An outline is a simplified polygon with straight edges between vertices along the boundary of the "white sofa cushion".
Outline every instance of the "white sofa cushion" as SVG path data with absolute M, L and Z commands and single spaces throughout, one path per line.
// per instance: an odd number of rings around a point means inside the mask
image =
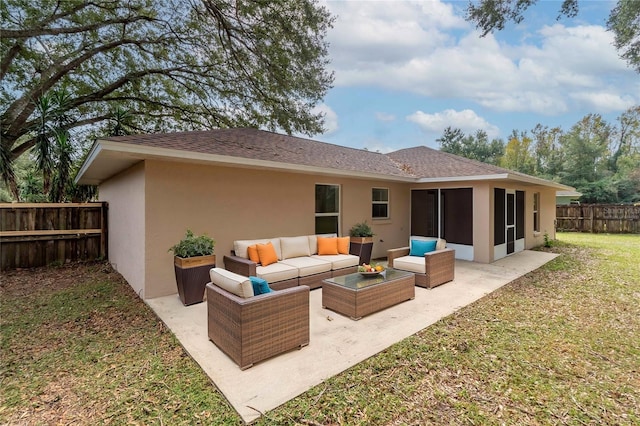
M 272 283 L 297 278 L 299 272 L 297 268 L 293 266 L 287 265 L 281 262 L 278 262 L 273 264 L 266 266 L 257 265 L 256 269 L 256 273 L 259 278 L 265 279 L 268 283 Z
M 222 268 L 210 268 L 210 277 L 213 284 L 240 297 L 246 298 L 254 296 L 253 287 L 251 282 L 248 277 L 245 277 L 240 275 L 226 270 Z
M 393 265 L 394 269 L 398 269 L 415 273 L 419 273 L 423 274 L 426 273 L 426 262 L 424 256 L 403 256 L 393 260 Z
M 282 258 L 282 253 L 281 249 L 280 238 L 272 238 L 270 239 L 244 240 L 238 240 L 234 241 L 234 249 L 235 255 L 244 258 L 248 258 L 248 253 L 247 251 L 248 247 L 257 244 L 265 244 L 269 242 L 273 244 L 277 256 L 280 261 Z
M 312 258 L 330 262 L 332 266 L 331 269 L 334 270 L 341 269 L 358 265 L 359 261 L 359 257 L 354 255 L 347 254 L 327 255 L 316 255 L 311 256 Z
M 301 236 L 297 237 L 281 237 L 280 242 L 282 253 L 282 260 L 291 258 L 295 258 L 305 256 L 310 256 L 310 249 L 309 240 L 307 236 Z
M 307 256 L 305 257 L 300 257 L 285 259 L 280 262 L 297 268 L 300 277 L 312 275 L 324 272 L 329 272 L 332 268 L 332 262 Z

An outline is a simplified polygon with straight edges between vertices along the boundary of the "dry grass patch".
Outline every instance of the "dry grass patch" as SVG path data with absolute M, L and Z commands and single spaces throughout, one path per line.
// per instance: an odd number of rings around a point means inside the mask
M 590 236 L 578 234 L 562 234 L 552 250 L 562 255 L 541 269 L 529 274 L 319 386 L 268 415 L 260 424 L 276 423 L 337 425 L 508 424 L 587 424 L 634 425 L 640 423 L 640 270 L 636 259 L 640 259 L 640 236 Z
M 194 361 L 186 354 L 174 337 L 135 294 L 125 281 L 106 264 L 97 263 L 12 272 L 2 276 L 2 312 L 0 323 L 2 334 L 2 359 L 0 405 L 0 424 L 22 425 L 77 424 L 210 424 L 213 418 L 231 424 L 239 424 L 237 416 Z
M 557 259 L 345 372 L 330 379 L 262 417 L 257 425 L 370 425 L 545 424 L 640 425 L 640 261 L 640 236 L 563 234 L 550 250 L 561 254 Z M 97 263 L 6 273 L 0 282 L 2 367 L 0 371 L 0 424 L 22 425 L 57 424 L 241 424 L 240 418 L 154 314 L 109 265 Z

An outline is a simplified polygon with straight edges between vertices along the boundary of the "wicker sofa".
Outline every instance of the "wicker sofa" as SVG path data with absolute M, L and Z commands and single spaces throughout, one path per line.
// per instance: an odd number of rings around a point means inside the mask
M 446 241 L 442 239 L 437 239 L 436 250 L 424 254 L 424 256 L 410 256 L 410 247 L 405 247 L 387 250 L 387 254 L 388 266 L 397 269 L 413 272 L 416 276 L 415 280 L 417 285 L 423 287 L 432 288 L 453 280 L 455 273 L 455 250 L 450 248 L 446 248 Z M 426 240 L 429 238 L 420 238 Z
M 307 286 L 311 289 L 320 288 L 324 279 L 356 272 L 360 257 L 349 254 L 318 254 L 318 237 L 335 237 L 335 235 L 309 235 L 307 236 L 282 237 L 254 240 L 240 240 L 234 241 L 234 248 L 229 256 L 223 256 L 224 268 L 243 276 L 256 276 L 267 280 L 271 288 L 277 290 L 303 285 Z M 258 244 L 265 244 L 269 242 L 273 243 L 277 256 L 278 262 L 264 266 L 249 259 L 248 247 Z
M 297 348 L 301 348 L 309 344 L 309 288 L 304 285 L 254 296 L 249 279 L 220 268 L 214 268 L 209 272 L 212 280 L 206 285 L 208 338 L 244 370 L 258 362 Z

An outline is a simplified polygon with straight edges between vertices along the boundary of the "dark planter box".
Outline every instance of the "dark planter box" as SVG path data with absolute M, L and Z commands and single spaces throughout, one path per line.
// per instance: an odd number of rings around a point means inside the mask
M 186 306 L 202 302 L 206 285 L 210 280 L 209 270 L 215 266 L 215 255 L 190 258 L 184 258 L 174 257 L 174 267 L 178 292 L 181 302 Z
M 370 264 L 373 242 L 373 237 L 350 237 L 350 249 L 349 253 L 353 255 L 359 256 L 359 265 L 362 265 L 363 263 Z

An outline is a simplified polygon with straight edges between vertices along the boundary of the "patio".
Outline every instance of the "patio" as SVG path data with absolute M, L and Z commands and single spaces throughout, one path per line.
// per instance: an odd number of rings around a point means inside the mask
M 536 269 L 555 258 L 555 254 L 526 250 L 489 264 L 483 264 L 456 260 L 456 277 L 454 281 L 430 290 L 416 287 L 416 298 L 355 321 L 321 307 L 321 290 L 313 290 L 310 295 L 310 346 L 269 359 L 243 371 L 213 344 L 208 340 L 206 327 L 207 313 L 207 302 L 187 307 L 182 305 L 177 295 L 145 300 L 149 305 L 176 336 L 187 351 L 217 386 L 245 422 L 249 423 L 264 413 L 299 395 L 312 387 L 385 349 L 395 343 L 417 332 L 525 274 Z

